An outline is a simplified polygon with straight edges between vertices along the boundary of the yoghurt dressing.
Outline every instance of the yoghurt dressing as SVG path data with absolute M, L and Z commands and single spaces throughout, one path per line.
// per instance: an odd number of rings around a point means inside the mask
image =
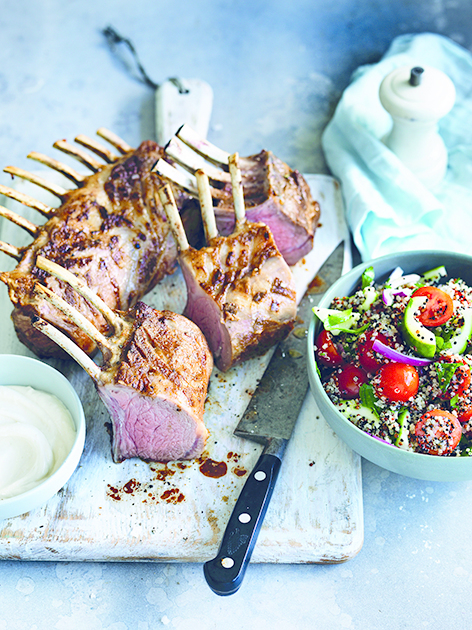
M 71 450 L 76 436 L 76 429 L 71 414 L 60 400 L 55 396 L 28 386 L 0 386 L 0 500 L 19 495 L 35 487 L 53 474 L 61 465 Z

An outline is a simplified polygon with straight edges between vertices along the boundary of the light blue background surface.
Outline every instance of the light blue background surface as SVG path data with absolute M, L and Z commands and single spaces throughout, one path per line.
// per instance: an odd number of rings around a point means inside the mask
M 51 155 L 51 143 L 60 138 L 71 140 L 80 132 L 93 137 L 98 126 L 108 127 L 132 145 L 154 136 L 154 92 L 132 76 L 128 67 L 112 56 L 100 30 L 110 24 L 135 43 L 144 66 L 157 83 L 173 76 L 200 77 L 211 84 L 216 95 L 209 139 L 227 150 L 248 154 L 266 147 L 303 172 L 327 172 L 320 147 L 320 135 L 355 67 L 378 60 L 397 34 L 426 31 L 443 33 L 469 49 L 472 45 L 472 5 L 466 0 L 405 1 L 369 0 L 312 1 L 156 0 L 82 0 L 0 1 L 0 165 L 33 168 L 25 156 L 31 149 Z M 472 484 L 422 482 L 389 473 L 364 461 L 365 544 L 359 555 L 344 565 L 320 566 L 251 565 L 241 591 L 229 598 L 217 598 L 205 585 L 201 565 L 0 562 L 0 630 L 153 630 L 160 628 L 203 630 L 269 628 L 343 630 L 469 628 L 472 609 L 472 555 L 468 541 L 472 512 Z M 1 174 L 0 181 L 8 185 L 8 175 Z

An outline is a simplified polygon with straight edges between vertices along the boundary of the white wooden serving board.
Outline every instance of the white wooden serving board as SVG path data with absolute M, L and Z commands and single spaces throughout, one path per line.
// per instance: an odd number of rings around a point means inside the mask
M 204 418 L 210 434 L 204 457 L 197 461 L 164 465 L 146 463 L 135 459 L 116 464 L 111 460 L 110 439 L 105 425 L 110 421 L 89 377 L 72 361 L 47 361 L 59 369 L 70 379 L 83 403 L 87 422 L 86 446 L 79 466 L 66 486 L 44 506 L 25 515 L 0 521 L 0 558 L 26 560 L 115 561 L 177 561 L 202 562 L 214 557 L 233 506 L 249 472 L 258 458 L 261 447 L 233 436 L 233 432 L 269 359 L 269 354 L 223 373 L 214 369 Z M 252 557 L 252 562 L 289 563 L 334 563 L 346 561 L 358 553 L 363 544 L 363 520 L 360 458 L 336 437 L 322 417 L 312 396 L 308 393 L 286 454 L 276 488 Z M 330 176 L 306 176 L 321 207 L 321 224 L 316 233 L 313 251 L 293 268 L 300 297 L 320 266 L 339 242 L 347 237 L 339 186 Z M 183 311 L 186 297 L 185 286 L 179 270 L 146 296 L 145 301 L 155 307 Z M 10 318 L 11 305 L 4 284 L 0 288 L 0 352 L 33 356 L 16 338 Z M 0 218 L 0 238 L 18 246 L 27 242 L 21 230 Z M 11 208 L 38 221 L 33 212 L 14 202 L 9 202 Z M 17 188 L 39 197 L 38 189 L 19 181 L 14 181 Z M 13 262 L 0 253 L 0 270 L 12 269 Z M 224 474 L 218 477 L 202 473 L 205 467 Z M 350 265 L 350 255 L 347 247 L 346 270 Z

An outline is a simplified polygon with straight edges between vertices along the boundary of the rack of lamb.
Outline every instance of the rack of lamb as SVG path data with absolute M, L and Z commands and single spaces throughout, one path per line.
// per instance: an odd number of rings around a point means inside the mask
M 234 154 L 228 158 L 235 211 L 235 231 L 227 236 L 220 236 L 217 230 L 208 176 L 200 169 L 196 174 L 207 245 L 198 250 L 189 245 L 171 188 L 167 185 L 159 190 L 160 199 L 165 210 L 179 251 L 179 261 L 187 288 L 187 301 L 183 314 L 196 323 L 203 332 L 211 349 L 216 366 L 222 371 L 226 371 L 236 364 L 255 356 L 263 354 L 287 335 L 293 328 L 297 309 L 294 282 L 290 268 L 280 253 L 270 230 L 264 223 L 246 220 L 241 172 L 237 165 L 238 155 Z
M 270 227 L 278 248 L 289 265 L 294 265 L 312 249 L 314 236 L 320 216 L 320 205 L 313 199 L 307 182 L 297 170 L 292 169 L 270 151 L 262 150 L 258 154 L 239 158 L 247 217 L 249 221 L 264 223 Z M 221 235 L 231 235 L 235 226 L 235 216 L 228 163 L 230 154 L 200 137 L 185 123 L 165 147 L 165 154 L 157 163 L 154 170 L 194 197 L 199 197 L 195 175 L 198 170 L 202 170 L 209 176 L 217 226 Z M 195 205 L 185 198 L 178 205 L 185 224 L 191 226 L 187 230 L 191 244 L 197 247 L 202 244 L 195 236 L 199 232 L 195 226 L 198 215 L 195 211 Z M 180 171 L 176 165 L 183 167 Z
M 203 421 L 204 406 L 213 365 L 212 357 L 204 336 L 195 324 L 181 315 L 168 311 L 158 311 L 141 302 L 125 314 L 118 314 L 110 309 L 85 283 L 68 271 L 43 257 L 38 257 L 35 265 L 45 273 L 53 275 L 67 285 L 70 291 L 77 292 L 100 312 L 112 333 L 106 337 L 80 312 L 44 285 L 36 282 L 34 290 L 38 302 L 47 302 L 63 312 L 65 318 L 71 321 L 96 343 L 103 356 L 103 362 L 100 367 L 76 344 L 53 325 L 38 317 L 33 318 L 32 324 L 73 358 L 91 377 L 101 399 L 109 412 L 112 425 L 112 453 L 115 463 L 135 456 L 147 461 L 164 462 L 198 457 L 203 451 L 208 433 Z
M 114 310 L 127 311 L 165 276 L 175 268 L 176 249 L 169 230 L 165 214 L 154 193 L 163 181 L 150 169 L 164 151 L 155 142 L 145 141 L 135 150 L 114 134 L 102 128 L 96 133 L 118 150 L 119 156 L 100 143 L 81 135 L 76 138 L 77 142 L 101 157 L 104 164 L 80 148 L 61 140 L 55 143 L 54 147 L 75 158 L 93 172 L 85 176 L 59 161 L 35 152 L 30 153 L 29 157 L 59 172 L 74 183 L 75 187 L 69 190 L 16 167 L 5 167 L 6 172 L 29 181 L 47 190 L 60 200 L 60 207 L 54 208 L 9 187 L 0 185 L 0 193 L 40 212 L 47 219 L 43 225 L 37 225 L 5 207 L 0 206 L 0 215 L 22 227 L 34 238 L 27 247 L 20 248 L 0 241 L 0 250 L 17 260 L 18 264 L 13 271 L 1 273 L 0 278 L 7 286 L 14 307 L 12 318 L 19 339 L 40 357 L 61 356 L 60 348 L 31 326 L 31 317 L 35 315 L 48 320 L 67 334 L 89 355 L 96 351 L 95 343 L 71 322 L 66 319 L 58 309 L 44 302 L 38 303 L 34 294 L 35 281 L 39 280 L 61 295 L 95 324 L 102 333 L 107 333 L 107 324 L 99 312 L 53 277 L 47 277 L 35 266 L 36 256 L 41 255 L 67 269 L 79 277 Z

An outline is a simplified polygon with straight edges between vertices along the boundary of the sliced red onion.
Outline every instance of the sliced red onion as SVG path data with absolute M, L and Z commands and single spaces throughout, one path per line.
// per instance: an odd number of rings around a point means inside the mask
M 398 295 L 402 297 L 407 297 L 411 294 L 411 290 L 404 288 L 398 289 L 394 289 L 390 287 L 386 287 L 382 292 L 382 297 L 383 303 L 387 306 L 391 306 L 394 300 L 394 296 Z
M 393 296 L 392 289 L 390 288 L 384 288 L 382 292 L 382 299 L 383 303 L 387 306 L 391 306 L 393 303 Z
M 372 349 L 382 355 L 386 358 L 395 362 L 403 363 L 418 367 L 429 365 L 433 361 L 430 359 L 409 356 L 382 343 L 379 339 L 375 339 Z
M 403 288 L 398 290 L 392 291 L 393 296 L 394 295 L 398 295 L 402 297 L 408 297 L 410 296 L 412 292 L 411 290 L 406 288 Z

